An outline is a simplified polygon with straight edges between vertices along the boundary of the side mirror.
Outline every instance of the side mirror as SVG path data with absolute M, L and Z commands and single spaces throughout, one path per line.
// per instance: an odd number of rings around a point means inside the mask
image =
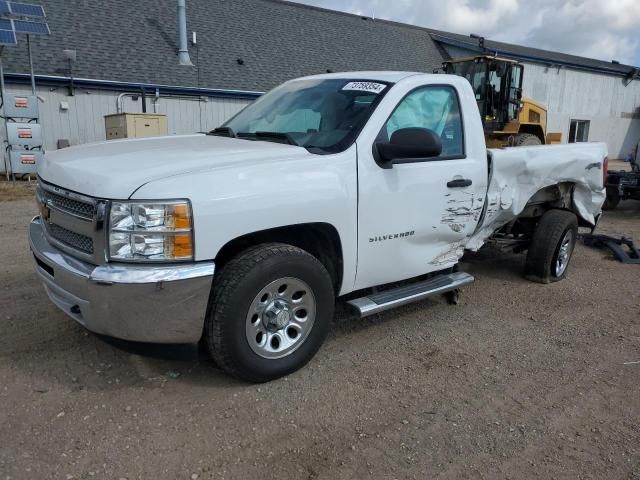
M 383 168 L 391 168 L 394 163 L 409 163 L 402 161 L 408 159 L 419 159 L 439 156 L 442 152 L 442 142 L 439 136 L 432 130 L 424 128 L 411 127 L 397 130 L 392 134 L 389 142 L 381 142 L 375 144 L 377 152 L 382 164 Z

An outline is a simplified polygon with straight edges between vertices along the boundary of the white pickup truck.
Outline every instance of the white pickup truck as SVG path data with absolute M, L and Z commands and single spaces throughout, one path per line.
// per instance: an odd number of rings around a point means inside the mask
M 527 252 L 525 276 L 544 283 L 562 279 L 571 258 L 579 226 L 595 228 L 605 198 L 606 146 L 600 143 L 487 150 L 476 100 L 468 82 L 461 77 L 401 72 L 358 72 L 315 76 L 289 81 L 256 100 L 223 126 L 207 134 L 103 142 L 47 153 L 39 170 L 38 200 L 42 212 L 30 225 L 29 238 L 36 269 L 52 302 L 92 332 L 135 341 L 174 343 L 201 341 L 222 369 L 248 381 L 266 381 L 290 373 L 308 362 L 320 347 L 332 320 L 335 298 L 350 294 L 347 301 L 359 315 L 365 316 L 432 295 L 455 291 L 474 280 L 470 274 L 458 272 L 456 266 L 465 251 L 493 242 Z

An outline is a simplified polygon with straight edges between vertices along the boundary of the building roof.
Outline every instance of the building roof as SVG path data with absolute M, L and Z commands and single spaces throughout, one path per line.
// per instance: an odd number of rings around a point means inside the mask
M 484 49 L 479 47 L 479 39 L 466 35 L 429 29 L 430 34 L 435 41 L 442 44 L 455 46 L 478 52 L 492 53 L 496 52 L 500 55 L 516 58 L 520 60 L 557 65 L 562 65 L 578 69 L 587 70 L 619 75 L 627 75 L 636 71 L 637 67 L 578 56 L 501 42 L 493 41 L 488 39 L 484 39 Z
M 379 70 L 377 71 L 349 71 L 332 73 L 328 73 L 302 77 L 303 80 L 308 80 L 341 79 L 349 79 L 360 82 L 375 81 L 394 83 L 396 83 L 406 78 L 418 75 L 424 75 L 424 72 L 395 71 L 383 70 Z
M 63 49 L 76 49 L 77 59 L 73 66 L 73 77 L 100 80 L 217 89 L 264 91 L 288 79 L 330 71 L 389 70 L 430 72 L 448 58 L 445 46 L 451 43 L 473 51 L 478 46 L 477 40 L 466 36 L 385 20 L 381 20 L 280 0 L 187 0 L 187 30 L 197 32 L 197 47 L 189 43 L 189 51 L 194 67 L 179 66 L 177 59 L 177 17 L 175 0 L 111 0 L 104 2 L 81 0 L 28 0 L 44 5 L 52 33 L 50 37 L 32 36 L 34 67 L 37 75 L 68 76 L 68 64 L 62 53 Z M 488 50 L 522 59 L 533 58 L 551 63 L 563 62 L 567 65 L 625 76 L 633 67 L 487 40 L 485 44 Z M 27 47 L 24 35 L 19 35 L 19 46 L 5 48 L 5 73 L 28 73 Z
M 201 68 L 179 66 L 177 59 L 177 17 L 175 0 L 111 0 L 107 2 L 94 2 L 83 0 L 29 0 L 44 5 L 52 33 L 50 37 L 32 37 L 35 73 L 39 75 L 67 76 L 68 65 L 62 54 L 62 49 L 76 49 L 78 58 L 73 66 L 73 77 L 82 78 L 181 86 L 264 91 L 288 79 L 327 71 L 362 70 L 401 70 L 430 72 L 441 64 L 443 57 L 435 43 L 424 30 L 408 25 L 377 21 L 339 12 L 275 0 L 187 0 L 187 26 L 190 41 L 192 31 L 197 32 L 197 47 L 189 44 L 189 51 L 192 62 Z M 28 65 L 25 37 L 21 35 L 18 46 L 5 48 L 5 72 L 28 73 Z

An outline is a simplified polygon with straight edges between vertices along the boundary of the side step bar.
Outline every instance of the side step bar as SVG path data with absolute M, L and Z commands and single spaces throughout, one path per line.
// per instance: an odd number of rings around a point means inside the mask
M 458 272 L 449 274 L 445 274 L 434 277 L 427 280 L 408 285 L 374 294 L 349 301 L 347 303 L 360 317 L 364 317 L 404 305 L 425 299 L 433 296 L 455 290 L 474 282 L 474 277 L 468 273 Z

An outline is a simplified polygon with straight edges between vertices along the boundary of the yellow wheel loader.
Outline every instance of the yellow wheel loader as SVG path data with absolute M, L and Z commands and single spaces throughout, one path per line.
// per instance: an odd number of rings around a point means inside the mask
M 522 96 L 522 86 L 524 66 L 517 61 L 486 55 L 448 61 L 443 64 L 445 73 L 466 77 L 473 87 L 483 122 L 487 146 L 491 148 L 510 146 L 522 146 L 561 143 L 561 133 L 547 133 L 547 111 L 545 106 L 531 99 Z

